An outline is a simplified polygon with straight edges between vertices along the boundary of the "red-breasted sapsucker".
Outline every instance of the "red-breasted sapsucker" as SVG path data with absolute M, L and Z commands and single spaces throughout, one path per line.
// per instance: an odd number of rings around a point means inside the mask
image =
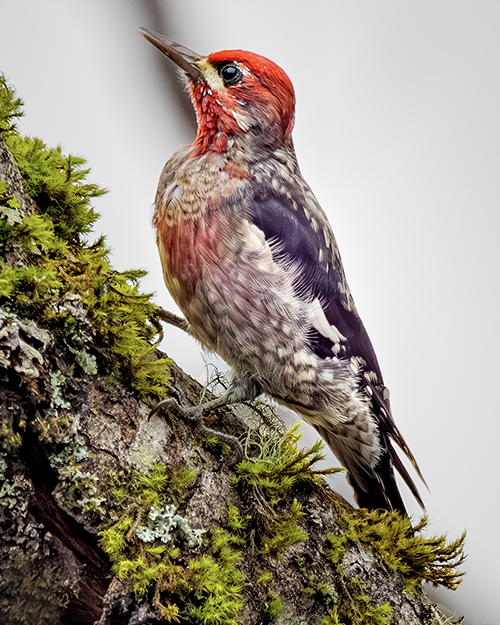
M 281 67 L 261 56 L 240 50 L 222 51 L 203 57 L 163 36 L 141 28 L 141 34 L 182 69 L 197 117 L 198 130 L 194 143 L 178 150 L 163 168 L 158 187 L 153 218 L 166 285 L 185 316 L 192 335 L 204 346 L 220 355 L 233 368 L 232 384 L 226 393 L 206 406 L 249 400 L 263 392 L 295 411 L 316 428 L 346 469 L 359 506 L 406 511 L 393 475 L 395 466 L 421 505 L 419 493 L 392 445 L 391 439 L 402 449 L 419 472 L 415 460 L 393 420 L 388 396 L 373 347 L 357 312 L 346 281 L 339 253 L 328 219 L 299 171 L 291 135 L 294 122 L 295 96 L 291 82 Z M 158 405 L 181 409 L 172 399 Z

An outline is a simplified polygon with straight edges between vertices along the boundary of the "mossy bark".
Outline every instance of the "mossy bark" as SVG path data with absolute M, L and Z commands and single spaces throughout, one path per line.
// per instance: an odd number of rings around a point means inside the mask
M 120 383 L 109 389 L 109 381 L 88 355 L 101 351 L 92 347 L 96 338 L 81 299 L 69 293 L 62 304 L 72 311 L 71 333 L 64 325 L 44 329 L 37 319 L 21 319 L 13 309 L 0 309 L 0 416 L 1 420 L 0 477 L 0 617 L 1 623 L 104 625 L 171 622 L 310 625 L 363 623 L 426 624 L 441 622 L 438 613 L 420 586 L 406 593 L 404 575 L 391 571 L 362 543 L 349 543 L 337 563 L 330 553 L 331 545 L 325 537 L 343 535 L 339 517 L 349 507 L 323 485 L 305 481 L 294 485 L 287 498 L 272 508 L 249 483 L 233 484 L 234 470 L 224 449 L 206 450 L 191 424 L 168 415 L 149 416 L 149 409 L 138 397 L 137 391 Z M 202 530 L 200 542 L 180 536 L 180 521 L 170 544 L 162 541 L 138 543 L 138 529 L 146 533 L 145 501 L 156 511 L 155 492 L 164 504 L 171 504 L 189 531 Z M 0 180 L 5 180 L 26 215 L 37 210 L 0 134 Z M 182 405 L 198 405 L 202 391 L 201 386 L 173 364 L 171 394 Z M 281 551 L 270 556 L 266 543 L 270 529 L 292 515 L 301 531 L 283 537 Z M 205 418 L 212 428 L 239 436 L 246 425 L 227 408 Z M 137 564 L 147 552 L 156 564 L 145 568 L 139 581 Z M 156 465 L 162 467 L 166 488 L 148 477 Z M 175 486 L 182 468 L 191 469 L 194 480 Z M 207 581 L 210 568 L 222 577 L 219 589 Z M 23 263 L 22 254 L 5 257 L 7 263 Z M 75 349 L 75 332 L 86 338 Z

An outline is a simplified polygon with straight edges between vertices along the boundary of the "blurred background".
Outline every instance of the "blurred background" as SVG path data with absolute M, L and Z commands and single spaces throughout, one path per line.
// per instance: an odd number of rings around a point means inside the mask
M 95 202 L 101 216 L 95 234 L 105 234 L 113 251 L 112 262 L 117 269 L 144 268 L 149 271 L 143 290 L 156 292 L 156 302 L 169 310 L 176 310 L 163 284 L 150 218 L 158 177 L 167 158 L 181 145 L 193 141 L 196 124 L 187 97 L 172 65 L 137 33 L 139 25 L 161 32 L 200 53 L 240 47 L 271 58 L 285 69 L 294 84 L 297 97 L 295 143 L 301 169 L 331 220 L 356 304 L 374 344 L 391 397 L 395 419 L 419 463 L 432 493 L 422 490 L 430 519 L 430 531 L 455 539 L 466 528 L 467 574 L 458 591 L 430 590 L 431 596 L 473 624 L 500 623 L 499 450 L 499 334 L 500 86 L 500 2 L 493 0 L 377 0 L 310 0 L 306 3 L 293 0 L 213 0 L 209 3 L 198 0 L 43 0 L 2 1 L 0 68 L 25 102 L 25 117 L 20 121 L 19 130 L 88 159 L 92 181 L 108 188 L 110 193 Z M 191 338 L 168 326 L 162 347 L 189 373 L 205 383 L 207 358 Z M 332 486 L 350 499 L 350 488 L 337 476 Z M 411 514 L 419 518 L 420 509 L 402 487 Z M 309 431 L 303 441 L 307 444 L 316 436 Z M 326 463 L 338 464 L 330 455 Z

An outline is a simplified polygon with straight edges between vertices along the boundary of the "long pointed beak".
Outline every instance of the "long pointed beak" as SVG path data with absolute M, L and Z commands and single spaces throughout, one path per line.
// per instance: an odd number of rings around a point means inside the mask
M 139 31 L 141 35 L 156 47 L 176 64 L 192 79 L 196 81 L 202 78 L 203 74 L 196 62 L 204 58 L 200 55 L 168 38 L 160 34 L 141 27 Z

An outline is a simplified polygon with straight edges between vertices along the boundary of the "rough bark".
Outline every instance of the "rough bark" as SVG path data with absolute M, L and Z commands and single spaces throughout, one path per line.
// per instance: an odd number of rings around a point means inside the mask
M 71 489 L 80 480 L 98 486 L 126 467 L 146 476 L 155 463 L 195 470 L 197 478 L 176 510 L 193 529 L 211 530 L 227 526 L 227 506 L 236 506 L 243 517 L 251 517 L 245 539 L 237 548 L 242 557 L 238 567 L 243 576 L 242 605 L 237 622 L 246 625 L 271 622 L 290 625 L 318 625 L 329 615 L 327 623 L 383 623 L 368 614 L 357 622 L 352 614 L 355 601 L 353 579 L 374 608 L 388 602 L 393 610 L 389 623 L 410 625 L 439 623 L 441 618 L 421 587 L 405 593 L 405 579 L 397 572 L 390 572 L 368 547 L 360 543 L 349 546 L 339 569 L 328 559 L 325 536 L 342 534 L 338 516 L 348 506 L 334 495 L 325 495 L 326 487 L 306 482 L 295 486 L 289 498 L 272 510 L 250 486 L 236 489 L 232 482 L 234 468 L 228 461 L 230 454 L 204 449 L 190 422 L 159 414 L 149 418 L 149 410 L 131 389 L 122 385 L 108 390 L 105 375 L 86 373 L 63 329 L 45 330 L 36 319 L 23 319 L 5 309 L 0 310 L 0 413 L 3 436 L 0 463 L 0 623 L 65 623 L 73 625 L 106 625 L 168 622 L 155 609 L 151 591 L 135 594 L 126 580 L 117 579 L 97 533 L 106 525 L 109 510 L 104 500 L 89 512 Z M 267 514 L 287 513 L 294 498 L 301 504 L 305 513 L 296 523 L 310 536 L 274 557 L 263 555 L 263 537 Z M 14 162 L 0 137 L 0 174 L 27 214 L 36 210 Z M 171 394 L 184 406 L 199 404 L 202 389 L 199 384 L 174 365 Z M 228 408 L 205 417 L 210 427 L 239 436 L 246 425 Z M 71 309 L 81 333 L 93 340 L 93 332 L 79 298 L 69 293 L 64 304 Z M 182 544 L 181 566 L 204 553 L 205 543 L 189 552 Z M 282 611 L 271 614 L 272 597 L 282 597 Z M 258 581 L 263 569 L 273 575 L 267 585 Z M 181 611 L 180 622 L 196 622 Z

